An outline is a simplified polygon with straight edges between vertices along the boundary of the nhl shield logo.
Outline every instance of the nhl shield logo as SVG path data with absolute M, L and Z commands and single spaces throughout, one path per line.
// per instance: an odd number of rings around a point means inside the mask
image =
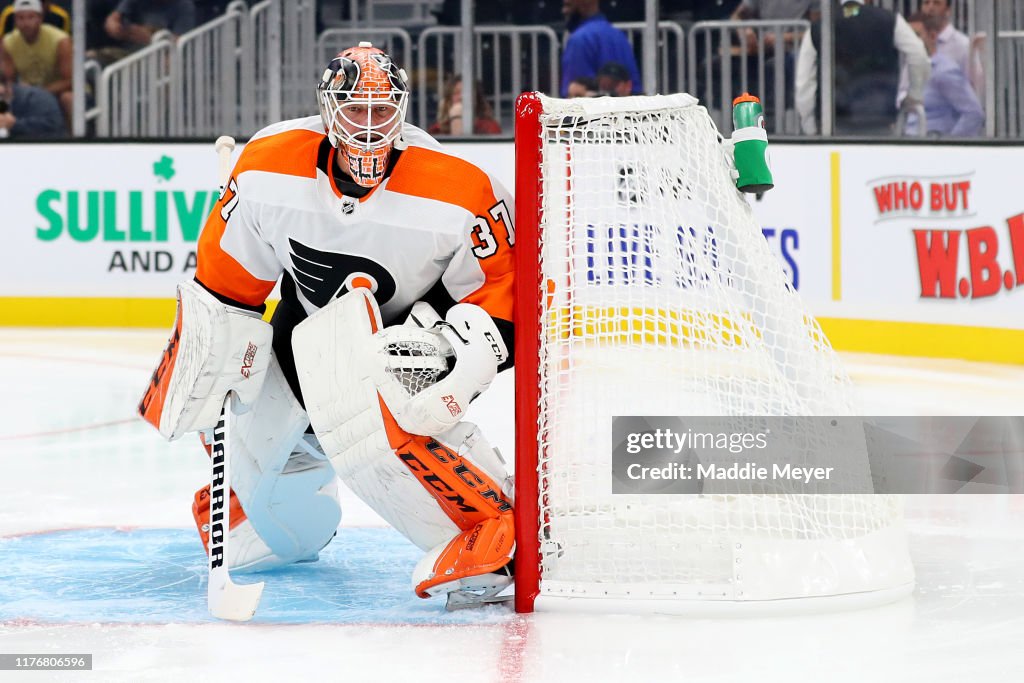
M 344 215 L 352 215 L 354 212 L 356 207 L 356 203 L 350 199 L 345 199 L 342 204 L 341 210 Z

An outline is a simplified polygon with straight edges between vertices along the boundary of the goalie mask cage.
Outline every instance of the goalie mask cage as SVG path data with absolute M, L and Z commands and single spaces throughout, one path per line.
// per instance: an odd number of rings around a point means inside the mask
M 898 497 L 885 495 L 733 494 L 612 495 L 611 417 L 615 415 L 688 416 L 853 415 L 850 384 L 830 345 L 792 287 L 731 176 L 731 161 L 709 114 L 689 95 L 561 100 L 527 92 L 517 101 L 516 142 L 517 271 L 516 294 L 516 610 L 555 608 L 699 613 L 876 604 L 906 595 L 914 586 Z

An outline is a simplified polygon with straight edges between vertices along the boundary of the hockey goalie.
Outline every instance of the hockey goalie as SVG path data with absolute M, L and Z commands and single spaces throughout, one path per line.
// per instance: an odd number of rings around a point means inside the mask
M 408 101 L 407 76 L 383 51 L 362 42 L 336 56 L 322 73 L 316 92 L 322 115 L 274 124 L 256 134 L 246 146 L 198 240 L 196 280 L 178 286 L 178 315 L 172 337 L 138 409 L 167 439 L 214 428 L 225 396 L 231 391 L 239 411 L 231 439 L 229 568 L 257 570 L 313 560 L 337 532 L 341 516 L 337 478 L 425 553 L 411 580 L 418 596 L 447 595 L 450 607 L 498 600 L 509 590 L 514 544 L 511 487 L 504 463 L 476 426 L 463 419 L 468 406 L 512 360 L 513 204 L 505 187 L 480 169 L 447 153 L 425 132 L 404 122 Z M 205 547 L 209 544 L 210 486 L 195 493 L 193 512 Z M 266 299 L 280 280 L 281 301 L 269 324 L 262 320 Z

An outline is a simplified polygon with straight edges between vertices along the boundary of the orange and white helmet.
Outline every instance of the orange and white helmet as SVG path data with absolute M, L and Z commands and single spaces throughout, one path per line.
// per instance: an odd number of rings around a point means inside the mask
M 358 46 L 346 49 L 331 61 L 318 84 L 317 91 L 321 114 L 330 143 L 346 155 L 351 177 L 356 183 L 364 187 L 374 187 L 383 180 L 393 146 L 400 138 L 408 103 L 408 79 L 405 71 L 397 67 L 386 53 L 367 42 L 361 42 Z

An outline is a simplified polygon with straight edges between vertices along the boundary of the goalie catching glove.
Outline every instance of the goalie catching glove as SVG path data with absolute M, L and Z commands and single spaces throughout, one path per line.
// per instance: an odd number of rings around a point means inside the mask
M 176 323 L 171 337 L 138 408 L 140 416 L 159 430 L 165 438 L 173 440 L 188 432 L 212 429 L 217 422 L 225 396 L 233 390 L 243 411 L 258 396 L 270 361 L 272 329 L 257 313 L 226 306 L 194 281 L 179 285 Z
M 496 375 L 498 366 L 508 358 L 508 351 L 492 318 L 481 307 L 471 304 L 457 304 L 449 310 L 444 321 L 428 305 L 420 301 L 414 308 L 407 324 L 388 327 L 374 335 L 379 362 L 374 365 L 374 378 L 382 399 L 402 429 L 416 435 L 436 436 L 448 430 L 463 418 L 468 404 L 487 388 Z

